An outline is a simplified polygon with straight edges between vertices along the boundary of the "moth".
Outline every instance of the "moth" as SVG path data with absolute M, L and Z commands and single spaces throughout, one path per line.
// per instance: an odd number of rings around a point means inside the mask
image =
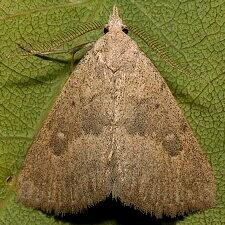
M 137 45 L 127 34 L 128 30 L 119 16 L 117 8 L 115 6 L 108 22 L 104 29 L 105 34 L 97 41 L 76 67 L 62 89 L 42 127 L 37 134 L 30 147 L 17 182 L 17 199 L 27 206 L 58 214 L 76 213 L 96 204 L 110 195 L 123 203 L 150 215 L 160 218 L 164 215 L 172 217 L 196 211 L 201 211 L 213 206 L 215 202 L 215 182 L 212 169 L 176 101 L 164 80 L 149 58 L 139 49 Z

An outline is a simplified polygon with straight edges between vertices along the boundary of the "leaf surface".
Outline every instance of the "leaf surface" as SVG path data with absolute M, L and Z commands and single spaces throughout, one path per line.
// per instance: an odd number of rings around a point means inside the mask
M 0 47 L 1 51 L 0 72 L 0 207 L 0 224 L 8 225 L 45 224 L 49 225 L 64 224 L 127 224 L 136 220 L 125 210 L 122 220 L 115 215 L 119 211 L 109 207 L 109 212 L 105 214 L 98 210 L 96 215 L 91 214 L 80 218 L 56 218 L 36 210 L 26 208 L 15 201 L 15 186 L 18 173 L 30 144 L 34 136 L 51 107 L 52 103 L 69 75 L 69 66 L 32 57 L 21 56 L 21 52 L 16 43 L 29 43 L 33 46 L 48 44 L 56 38 L 62 36 L 71 29 L 95 20 L 106 23 L 113 6 L 116 2 L 124 22 L 140 29 L 149 41 L 148 45 L 135 35 L 130 35 L 154 63 L 170 87 L 212 165 L 217 182 L 217 204 L 215 208 L 207 211 L 172 220 L 155 221 L 155 224 L 215 224 L 219 225 L 225 223 L 225 146 L 225 8 L 224 0 L 205 1 L 165 0 L 160 1 L 126 0 L 117 1 L 107 0 L 82 0 L 48 0 L 21 1 L 2 0 L 0 4 Z M 87 41 L 94 40 L 99 37 L 100 32 L 92 32 L 79 38 L 66 45 L 71 46 Z M 148 217 L 139 215 L 144 224 L 152 223 Z

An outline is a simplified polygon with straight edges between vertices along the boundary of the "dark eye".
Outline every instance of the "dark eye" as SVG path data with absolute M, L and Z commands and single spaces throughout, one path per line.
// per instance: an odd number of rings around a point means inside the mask
M 121 30 L 126 34 L 128 34 L 128 27 L 127 29 L 126 27 Z
M 109 31 L 108 27 L 105 27 L 104 30 L 104 34 L 108 33 Z

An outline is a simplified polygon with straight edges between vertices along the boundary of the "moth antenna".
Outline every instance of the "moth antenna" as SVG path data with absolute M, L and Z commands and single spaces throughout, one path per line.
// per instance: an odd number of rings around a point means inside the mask
M 31 44 L 28 42 L 22 37 L 20 38 L 22 42 L 16 42 L 15 44 L 19 47 L 9 54 L 3 56 L 6 58 L 13 59 L 11 58 L 16 58 L 19 56 L 25 58 L 29 57 L 31 54 L 28 52 L 23 49 L 28 49 L 32 50 L 36 52 L 43 53 L 53 51 L 60 47 L 61 46 L 65 43 L 77 38 L 87 33 L 101 28 L 104 27 L 102 23 L 97 21 L 94 21 L 83 25 L 81 25 L 74 29 L 72 29 L 65 34 L 60 37 L 58 37 L 52 41 L 50 42 L 41 43 Z M 18 49 L 23 50 L 22 52 L 18 52 Z
M 97 21 L 93 21 L 93 22 L 86 24 L 80 26 L 74 29 L 70 30 L 67 34 L 57 38 L 56 41 L 54 41 L 51 43 L 52 49 L 49 50 L 53 50 L 55 48 L 59 47 L 65 43 L 70 41 L 83 35 L 94 30 L 96 30 L 102 27 L 103 27 L 103 25 L 102 23 Z
M 183 73 L 187 76 L 190 76 L 191 72 L 186 67 L 185 69 L 173 61 L 169 55 L 171 55 L 171 53 L 166 52 L 162 52 L 165 51 L 165 50 L 163 46 L 158 47 L 155 45 L 158 45 L 157 41 L 155 40 L 152 41 L 152 38 L 149 38 L 147 34 L 144 31 L 132 26 L 133 25 L 128 25 L 129 29 L 137 36 L 149 47 L 161 58 L 174 69 L 175 69 L 181 73 Z
M 44 52 L 47 52 L 52 51 L 58 48 L 64 44 L 77 38 L 87 33 L 101 28 L 103 25 L 102 23 L 97 21 L 94 21 L 87 24 L 81 25 L 76 28 L 71 30 L 67 33 L 62 36 L 57 37 L 56 39 L 49 43 L 47 42 L 42 44 L 38 44 L 32 49 Z

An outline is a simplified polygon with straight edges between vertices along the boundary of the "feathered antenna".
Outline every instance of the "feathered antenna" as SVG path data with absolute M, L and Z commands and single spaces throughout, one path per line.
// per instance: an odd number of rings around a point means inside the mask
M 93 31 L 103 27 L 103 24 L 100 22 L 94 21 L 92 22 L 87 24 L 81 25 L 74 29 L 73 29 L 64 35 L 57 38 L 50 43 L 45 43 L 45 46 L 39 50 L 43 51 L 51 51 L 61 46 L 67 42 L 74 40 L 74 39 L 79 37 L 91 31 Z
M 18 47 L 21 49 L 23 49 L 26 54 L 23 54 L 24 57 L 31 55 L 38 55 L 45 60 L 46 56 L 45 58 L 46 53 L 57 53 L 57 49 L 66 43 L 75 39 L 89 32 L 96 30 L 100 28 L 104 28 L 102 23 L 97 21 L 94 21 L 83 25 L 81 25 L 71 30 L 65 34 L 58 37 L 52 41 L 41 44 L 37 44 L 33 46 L 29 43 L 28 43 L 23 39 L 22 43 L 17 43 Z
M 154 38 L 150 38 L 144 31 L 132 26 L 128 24 L 128 27 L 130 31 L 131 31 L 137 36 L 150 48 L 161 58 L 174 69 L 180 72 L 180 73 L 184 73 L 184 74 L 189 76 L 191 75 L 191 71 L 186 68 L 184 70 L 184 66 L 186 65 L 179 65 L 172 60 L 170 54 L 167 52 L 165 52 L 164 46 L 161 46 L 157 44 L 157 40 L 154 40 Z M 160 47 L 157 47 L 158 46 Z

